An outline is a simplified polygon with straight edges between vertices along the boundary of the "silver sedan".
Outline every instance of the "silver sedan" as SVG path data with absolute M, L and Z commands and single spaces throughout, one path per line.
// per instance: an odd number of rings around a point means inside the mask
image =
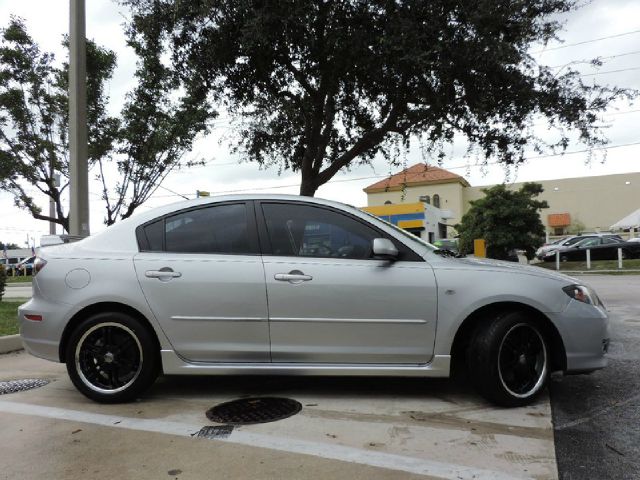
M 145 212 L 79 242 L 43 248 L 34 265 L 33 298 L 19 308 L 20 330 L 25 346 L 33 355 L 66 364 L 72 382 L 87 398 L 106 403 L 127 401 L 141 396 L 160 374 L 354 375 L 446 377 L 460 365 L 482 395 L 499 405 L 514 406 L 529 404 L 544 387 L 550 372 L 581 373 L 605 367 L 609 335 L 607 314 L 595 291 L 575 279 L 539 268 L 483 259 L 455 258 L 412 235 L 355 208 L 321 199 L 279 195 L 218 197 L 188 201 Z

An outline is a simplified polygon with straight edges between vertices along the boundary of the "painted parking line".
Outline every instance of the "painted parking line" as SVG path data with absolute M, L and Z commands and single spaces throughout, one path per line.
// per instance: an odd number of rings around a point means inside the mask
M 529 478 L 485 469 L 480 469 L 400 455 L 317 442 L 235 430 L 227 437 L 213 440 L 292 453 L 308 455 L 335 460 L 446 479 L 474 479 L 478 480 L 491 479 L 499 480 Z M 0 401 L 0 412 L 79 422 L 107 427 L 159 433 L 187 437 L 192 437 L 200 431 L 202 425 L 189 424 L 151 419 L 143 419 L 93 413 L 75 410 L 5 401 Z

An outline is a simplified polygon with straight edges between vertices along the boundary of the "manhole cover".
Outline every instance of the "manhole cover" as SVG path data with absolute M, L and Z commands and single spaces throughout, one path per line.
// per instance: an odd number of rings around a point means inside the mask
M 41 387 L 48 384 L 50 380 L 40 379 L 17 379 L 19 380 L 3 381 L 0 382 L 0 395 L 13 393 L 32 389 L 36 388 Z
M 264 423 L 280 420 L 296 414 L 301 410 L 302 406 L 299 402 L 291 399 L 271 397 L 263 397 L 261 398 L 253 398 L 241 399 L 223 403 L 214 407 L 207 411 L 206 415 L 208 419 L 214 422 L 232 425 L 242 425 Z

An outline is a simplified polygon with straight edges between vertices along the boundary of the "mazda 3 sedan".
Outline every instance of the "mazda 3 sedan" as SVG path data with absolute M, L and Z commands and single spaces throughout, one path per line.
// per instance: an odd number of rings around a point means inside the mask
M 604 367 L 609 338 L 607 313 L 593 289 L 569 277 L 535 267 L 483 259 L 457 258 L 386 222 L 350 206 L 313 198 L 280 195 L 207 198 L 184 202 L 141 213 L 80 242 L 43 248 L 34 265 L 33 298 L 19 308 L 20 331 L 24 344 L 31 354 L 65 364 L 71 379 L 80 392 L 98 402 L 113 403 L 134 400 L 153 384 L 159 374 L 327 375 L 448 377 L 454 365 L 464 367 L 480 393 L 498 405 L 515 406 L 530 403 L 543 389 L 550 372 L 585 373 Z

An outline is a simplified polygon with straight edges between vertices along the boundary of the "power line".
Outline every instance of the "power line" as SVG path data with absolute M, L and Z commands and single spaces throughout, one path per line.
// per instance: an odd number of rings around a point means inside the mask
M 640 30 L 631 31 L 622 33 L 583 41 L 571 44 L 563 45 L 557 47 L 547 48 L 542 49 L 531 53 L 533 54 L 544 53 L 546 52 L 557 50 L 571 47 L 585 44 L 597 42 L 613 38 L 616 38 L 633 34 L 640 33 Z
M 640 50 L 638 50 L 629 52 L 607 56 L 600 56 L 596 57 L 592 60 L 576 60 L 568 62 L 562 65 L 558 65 L 549 67 L 547 68 L 554 69 L 558 69 L 566 67 L 573 65 L 582 64 L 592 64 L 593 60 L 601 61 L 633 55 L 640 54 Z
M 594 73 L 584 74 L 579 74 L 583 77 L 594 76 L 605 74 L 617 73 L 631 71 L 640 70 L 640 66 L 636 66 L 638 67 L 634 67 L 628 68 L 615 70 L 603 71 Z
M 168 191 L 173 194 L 181 197 L 185 199 L 189 200 L 189 197 L 186 196 L 176 192 L 168 188 L 161 185 L 158 185 L 158 187 L 163 189 L 164 190 Z
M 546 158 L 585 153 L 594 150 L 605 150 L 621 148 L 637 145 L 640 145 L 640 141 L 624 144 L 599 147 L 568 152 L 557 153 L 524 158 L 525 161 Z M 248 190 L 253 191 L 258 191 L 276 189 L 298 187 L 299 183 L 293 184 L 262 187 L 251 187 L 239 189 L 219 191 L 214 192 L 217 194 L 224 194 L 244 192 Z M 363 177 L 344 179 L 332 180 L 326 183 L 327 184 L 350 182 L 374 179 L 390 178 L 389 175 L 376 175 Z M 447 170 L 452 170 L 467 169 L 474 166 L 484 166 L 497 165 L 502 162 L 497 161 L 479 165 L 469 164 L 449 166 L 446 167 Z M 154 198 L 172 197 L 176 195 L 161 195 Z

